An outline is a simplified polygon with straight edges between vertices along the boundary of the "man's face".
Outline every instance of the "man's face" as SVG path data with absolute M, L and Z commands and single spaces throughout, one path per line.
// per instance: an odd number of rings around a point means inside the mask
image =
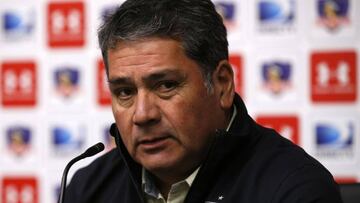
M 186 175 L 197 167 L 206 154 L 209 143 L 216 129 L 225 127 L 225 116 L 214 86 L 214 92 L 209 93 L 198 65 L 186 56 L 179 42 L 170 39 L 148 38 L 140 41 L 124 42 L 118 43 L 117 48 L 108 51 L 110 89 L 112 93 L 112 107 L 117 126 L 120 132 L 122 140 L 132 158 L 148 170 L 156 174 L 168 173 Z

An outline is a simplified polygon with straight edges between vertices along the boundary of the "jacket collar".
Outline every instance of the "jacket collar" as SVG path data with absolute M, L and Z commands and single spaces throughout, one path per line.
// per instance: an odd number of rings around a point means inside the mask
M 115 123 L 113 123 L 110 128 L 110 133 L 115 139 L 116 145 L 116 149 L 119 153 L 121 157 L 124 161 L 125 165 L 128 170 L 129 171 L 131 180 L 135 186 L 135 188 L 141 201 L 141 202 L 145 202 L 143 198 L 143 194 L 141 186 L 141 179 L 142 169 L 141 165 L 137 163 L 132 159 L 125 146 L 121 139 L 120 133 L 119 132 Z
M 236 163 L 240 171 L 250 158 L 255 145 L 258 141 L 260 137 L 256 132 L 256 124 L 248 114 L 245 105 L 240 96 L 236 94 L 234 99 L 234 103 L 237 108 L 237 114 L 228 132 L 221 130 L 217 131 L 215 138 L 209 151 L 206 160 L 204 161 L 194 182 L 190 189 L 185 202 L 202 202 L 211 196 L 209 186 L 214 186 L 220 178 L 222 168 L 232 163 L 232 159 L 234 155 L 240 157 L 236 160 L 242 160 Z
M 229 131 L 229 134 L 240 136 L 245 136 L 249 134 L 251 126 L 252 126 L 253 122 L 252 118 L 248 115 L 248 112 L 246 107 L 243 101 L 239 95 L 237 94 L 235 94 L 234 101 L 235 102 L 233 102 L 237 109 L 237 114 L 234 121 L 230 127 Z

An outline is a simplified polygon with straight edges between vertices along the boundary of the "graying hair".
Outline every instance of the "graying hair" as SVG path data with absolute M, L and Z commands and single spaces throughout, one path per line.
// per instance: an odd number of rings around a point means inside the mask
M 108 76 L 108 59 L 107 50 L 115 48 L 117 43 L 123 41 L 135 41 L 150 37 L 170 38 L 180 42 L 186 55 L 200 66 L 204 79 L 206 87 L 210 90 L 212 87 L 212 74 L 220 61 L 228 58 L 228 45 L 226 29 L 223 23 L 220 15 L 216 12 L 214 4 L 209 0 L 127 0 L 111 15 L 107 17 L 104 23 L 100 28 L 98 32 L 99 45 L 101 49 L 106 69 Z

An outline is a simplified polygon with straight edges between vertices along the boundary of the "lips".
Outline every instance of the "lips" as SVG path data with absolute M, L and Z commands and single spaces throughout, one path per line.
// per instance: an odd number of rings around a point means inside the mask
M 140 140 L 139 142 L 139 146 L 145 150 L 145 151 L 149 152 L 153 152 L 158 151 L 165 148 L 170 140 L 171 137 L 169 136 L 161 136 L 163 137 L 149 138 L 145 138 Z

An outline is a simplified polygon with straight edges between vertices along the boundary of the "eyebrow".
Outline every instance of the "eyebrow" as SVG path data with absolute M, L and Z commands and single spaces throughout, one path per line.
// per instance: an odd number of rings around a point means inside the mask
M 169 70 L 162 70 L 155 72 L 152 73 L 146 76 L 142 77 L 142 81 L 147 84 L 152 82 L 160 80 L 170 75 L 171 76 L 185 78 L 185 74 L 178 70 L 173 70 L 167 69 Z M 130 84 L 134 83 L 133 79 L 132 79 L 129 77 L 118 77 L 116 78 L 107 80 L 110 85 L 128 84 Z
M 118 77 L 116 78 L 107 80 L 109 81 L 107 82 L 111 85 L 124 84 L 128 84 L 132 83 L 133 80 L 128 77 Z
M 155 81 L 161 80 L 162 79 L 168 76 L 183 77 L 184 77 L 184 73 L 183 73 L 178 70 L 160 70 L 162 71 L 152 73 L 148 76 L 142 78 L 143 82 L 148 83 Z

